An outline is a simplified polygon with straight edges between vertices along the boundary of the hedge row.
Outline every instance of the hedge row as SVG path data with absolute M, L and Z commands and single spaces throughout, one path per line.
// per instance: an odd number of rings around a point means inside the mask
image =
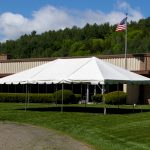
M 32 103 L 55 103 L 59 104 L 62 103 L 62 91 L 60 91 L 62 90 L 58 91 L 53 94 L 42 94 L 38 93 L 38 94 L 29 93 L 29 102 Z M 24 103 L 26 100 L 27 102 L 27 94 L 25 93 L 0 93 L 0 102 L 9 102 Z M 80 99 L 81 101 L 81 95 L 79 94 L 73 94 L 73 92 L 69 90 L 64 90 L 63 93 L 63 99 L 64 99 L 63 103 L 66 104 L 75 104 L 79 102 Z
M 0 102 L 15 102 L 20 103 L 18 102 L 22 103 L 20 102 L 24 103 L 27 99 L 27 94 L 25 93 L 0 93 Z M 50 103 L 54 102 L 53 94 L 31 94 L 30 92 L 29 97 L 29 102 L 34 103 Z
M 121 91 L 116 91 L 104 95 L 104 96 L 101 94 L 99 94 L 92 96 L 92 101 L 96 103 L 100 103 L 100 102 L 104 101 L 104 97 L 105 99 L 105 103 L 108 104 L 113 104 L 117 105 L 122 104 L 126 104 L 126 102 L 127 94 Z M 62 90 L 58 90 L 60 91 L 57 91 L 53 94 L 34 94 L 30 93 L 29 96 L 29 102 L 32 103 L 54 103 L 61 104 L 62 102 Z M 27 99 L 27 94 L 25 93 L 0 93 L 0 102 L 20 102 L 24 103 Z M 77 104 L 81 99 L 81 95 L 79 94 L 74 94 L 72 91 L 68 90 L 63 90 L 63 103 L 66 104 Z
M 127 94 L 121 91 L 113 91 L 115 92 L 111 92 L 107 94 L 104 94 L 104 97 L 102 94 L 98 94 L 94 95 L 91 97 L 93 102 L 98 103 L 102 102 L 102 100 L 103 102 L 105 97 L 105 103 L 108 104 L 120 105 L 121 104 L 126 104 L 126 102 Z

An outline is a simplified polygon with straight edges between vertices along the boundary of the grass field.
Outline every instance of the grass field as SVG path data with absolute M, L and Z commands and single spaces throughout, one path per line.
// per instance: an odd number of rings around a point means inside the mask
M 0 103 L 0 121 L 10 121 L 24 123 L 32 124 L 44 127 L 49 128 L 55 129 L 63 133 L 71 136 L 79 140 L 92 145 L 94 149 L 101 150 L 149 150 L 150 148 L 150 106 L 142 106 L 142 113 L 141 110 L 141 106 L 137 106 L 133 111 L 133 106 L 122 106 L 118 109 L 117 107 L 111 106 L 107 109 L 108 114 L 105 117 L 103 114 L 103 109 L 101 105 L 88 105 L 86 109 L 83 105 L 78 105 L 66 106 L 63 113 L 60 112 L 60 107 L 56 107 L 55 105 L 45 104 L 30 104 L 28 109 L 25 113 L 24 108 L 24 104 L 6 103 Z

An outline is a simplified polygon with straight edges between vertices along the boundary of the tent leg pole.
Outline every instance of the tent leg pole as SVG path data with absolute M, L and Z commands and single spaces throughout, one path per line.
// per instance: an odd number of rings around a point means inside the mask
M 105 88 L 103 83 L 102 85 L 102 92 L 104 104 L 104 115 L 108 114 L 107 113 L 106 108 L 105 96 L 104 94 L 105 92 Z
M 82 94 L 83 96 L 82 91 L 82 82 L 81 85 L 81 104 L 82 102 L 82 96 L 83 98 Z
M 28 94 L 28 88 L 26 83 L 26 92 L 25 105 L 25 112 L 27 108 L 27 104 Z
M 96 85 L 94 85 L 94 95 L 98 94 L 97 93 L 96 89 Z
M 55 90 L 56 94 L 56 107 L 58 105 L 57 102 L 57 83 L 56 86 Z
M 90 102 L 89 101 L 89 84 L 87 84 L 87 88 L 86 99 L 86 103 Z
M 119 82 L 117 85 L 117 91 L 119 91 Z
M 27 92 L 27 108 L 29 105 L 29 95 L 30 89 L 29 88 L 31 87 L 28 87 Z
M 62 103 L 61 108 L 61 112 L 63 112 L 63 96 L 64 84 L 62 82 Z

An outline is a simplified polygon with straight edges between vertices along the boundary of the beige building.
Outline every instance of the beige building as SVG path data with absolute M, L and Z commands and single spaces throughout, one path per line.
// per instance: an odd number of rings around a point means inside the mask
M 6 55 L 0 55 L 0 77 L 4 77 L 8 75 L 12 74 L 31 68 L 45 63 L 53 60 L 57 58 L 42 58 L 22 59 L 11 59 Z M 135 72 L 144 76 L 149 77 L 150 77 L 150 54 L 128 54 L 127 57 L 127 69 L 133 72 Z M 124 85 L 124 91 L 128 92 L 128 101 L 126 101 L 130 104 L 137 103 L 148 103 L 150 100 L 150 86 L 148 85 Z M 95 56 L 102 59 L 104 59 L 103 60 L 118 66 L 124 68 L 125 66 L 125 62 L 124 55 L 103 55 L 99 56 Z

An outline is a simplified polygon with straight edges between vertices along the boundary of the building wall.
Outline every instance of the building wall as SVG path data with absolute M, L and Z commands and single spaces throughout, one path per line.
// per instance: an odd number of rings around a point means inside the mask
M 14 60 L 10 60 L 0 61 L 0 74 L 10 74 L 15 73 L 28 69 L 35 67 L 48 62 L 48 61 L 55 60 L 50 58 L 48 59 L 30 59 Z M 141 62 L 140 58 L 129 57 L 128 59 L 127 57 L 127 69 L 130 70 L 135 71 L 139 71 L 141 66 Z M 108 58 L 98 57 L 104 60 L 105 61 L 118 66 L 124 68 L 124 62 L 125 62 L 124 58 Z
M 25 70 L 38 66 L 43 64 L 49 61 L 39 61 L 25 62 L 21 61 L 23 62 L 1 62 L 0 65 L 0 74 L 11 74 L 23 71 L 24 70 Z
M 139 103 L 139 85 L 127 85 L 127 91 L 128 95 L 127 100 L 127 104 L 135 104 Z
M 145 70 L 150 70 L 150 57 L 148 56 L 146 57 L 145 58 L 145 65 L 146 63 L 145 67 L 146 65 Z
M 144 99 L 144 103 L 149 104 L 150 104 L 150 85 L 145 85 L 143 91 Z
M 141 62 L 140 58 L 127 58 L 127 69 L 129 70 L 136 71 L 140 70 L 140 66 Z M 102 59 L 105 61 L 118 66 L 124 68 L 125 68 L 125 64 L 124 66 L 125 62 L 125 59 L 123 58 L 108 58 L 106 59 Z

